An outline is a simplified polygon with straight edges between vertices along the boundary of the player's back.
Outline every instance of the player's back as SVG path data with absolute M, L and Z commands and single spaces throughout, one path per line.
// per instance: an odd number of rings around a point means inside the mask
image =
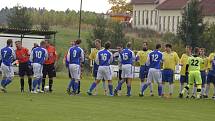
M 200 57 L 195 56 L 191 56 L 190 58 L 189 56 L 188 63 L 189 67 L 189 71 L 200 71 L 200 66 L 203 61 Z
M 13 61 L 13 59 L 16 59 L 12 57 L 15 55 L 13 54 L 15 54 L 12 48 L 10 47 L 4 47 L 6 48 L 2 48 L 1 51 L 1 57 L 2 63 L 3 63 L 8 66 L 10 66 Z
M 149 64 L 150 62 L 149 67 L 151 68 L 160 69 L 161 67 L 161 61 L 163 60 L 163 56 L 161 52 L 157 50 L 155 50 L 150 53 L 148 59 L 149 57 Z
M 133 64 L 134 60 L 135 60 L 135 56 L 132 50 L 131 50 L 127 48 L 123 49 L 123 50 L 120 54 L 120 60 L 123 65 L 128 64 Z
M 30 56 L 33 56 L 32 61 L 34 63 L 44 64 L 45 61 L 48 55 L 47 56 L 47 52 L 45 48 L 39 47 L 35 47 L 37 48 L 34 48 L 32 52 L 34 54 Z
M 112 54 L 109 50 L 105 49 L 104 50 L 100 50 L 97 55 L 97 59 L 95 60 L 97 60 L 97 64 L 100 66 L 109 66 L 110 64 L 113 60 Z
M 83 60 L 83 56 L 84 54 L 82 48 L 81 48 L 78 46 L 73 46 L 75 47 L 71 47 L 69 51 L 69 63 L 72 64 L 76 64 L 80 65 L 80 64 Z

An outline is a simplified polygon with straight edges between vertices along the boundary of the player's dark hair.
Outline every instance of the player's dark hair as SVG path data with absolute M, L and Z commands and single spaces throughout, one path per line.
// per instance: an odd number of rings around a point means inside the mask
M 21 41 L 17 40 L 19 41 L 15 41 L 15 43 L 21 43 Z
M 75 44 L 79 45 L 82 41 L 80 40 L 82 39 L 77 39 L 75 42 Z
M 12 39 L 8 39 L 7 42 L 7 46 L 13 45 L 11 44 L 13 43 Z
M 46 42 L 45 41 L 41 41 L 40 44 L 40 46 L 42 46 L 46 45 Z
M 131 42 L 128 42 L 126 46 L 127 48 L 131 48 L 132 44 Z
M 161 48 L 161 44 L 156 44 L 156 49 L 160 49 Z
M 195 47 L 194 49 L 194 53 L 197 55 L 199 55 L 199 47 Z
M 111 45 L 111 43 L 112 42 L 108 41 L 106 42 L 105 43 L 105 49 L 109 49 Z
M 123 48 L 123 45 L 122 44 L 118 44 L 117 47 L 119 47 Z
M 172 45 L 170 44 L 166 44 L 165 47 L 168 48 L 172 48 Z
M 50 43 L 50 40 L 46 39 L 44 41 L 48 43 Z
M 192 46 L 188 45 L 186 45 L 186 48 L 192 49 Z

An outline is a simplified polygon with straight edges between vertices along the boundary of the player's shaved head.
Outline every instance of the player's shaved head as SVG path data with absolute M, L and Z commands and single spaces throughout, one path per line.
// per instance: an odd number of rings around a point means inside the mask
M 109 41 L 108 40 L 105 44 L 105 49 L 109 49 L 111 45 L 111 42 Z

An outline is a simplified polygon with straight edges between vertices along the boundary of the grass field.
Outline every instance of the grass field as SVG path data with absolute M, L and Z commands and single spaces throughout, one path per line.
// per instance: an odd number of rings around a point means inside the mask
M 139 83 L 137 80 L 133 82 L 132 86 L 132 97 L 120 96 L 122 97 L 111 97 L 103 96 L 103 92 L 100 84 L 99 89 L 99 96 L 87 96 L 85 92 L 87 91 L 92 80 L 91 78 L 87 78 L 82 80 L 82 95 L 78 96 L 68 96 L 65 92 L 68 83 L 68 79 L 66 74 L 60 73 L 62 74 L 58 74 L 58 78 L 55 79 L 54 90 L 52 94 L 47 93 L 45 94 L 31 94 L 27 92 L 21 94 L 19 91 L 19 82 L 17 77 L 14 81 L 8 88 L 8 94 L 0 93 L 0 121 L 70 121 L 68 120 L 75 121 L 140 121 L 183 121 L 193 121 L 191 120 L 200 121 L 214 121 L 215 117 L 214 113 L 215 109 L 215 101 L 211 99 L 204 100 L 184 99 L 178 99 L 177 96 L 176 91 L 178 91 L 178 86 L 176 86 L 175 95 L 171 98 L 167 99 L 157 97 L 157 89 L 154 85 L 154 91 L 156 92 L 156 96 L 150 98 L 148 94 L 145 97 L 141 98 L 137 96 L 139 91 Z

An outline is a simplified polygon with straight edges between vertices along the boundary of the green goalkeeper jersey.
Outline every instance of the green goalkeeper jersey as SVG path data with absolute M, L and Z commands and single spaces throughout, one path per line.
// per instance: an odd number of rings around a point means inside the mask
M 199 57 L 196 57 L 192 56 L 190 57 L 189 57 L 187 65 L 188 63 L 189 67 L 189 70 L 188 68 L 189 73 L 191 71 L 200 71 L 200 69 L 201 65 L 200 67 L 201 63 L 203 63 L 203 59 Z

